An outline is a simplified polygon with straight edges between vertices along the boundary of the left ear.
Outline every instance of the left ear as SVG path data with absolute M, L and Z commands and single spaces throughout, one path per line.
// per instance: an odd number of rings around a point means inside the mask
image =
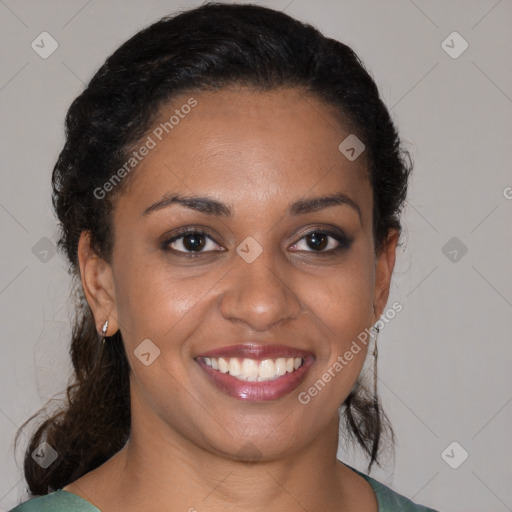
M 396 258 L 396 250 L 400 232 L 394 228 L 389 231 L 387 239 L 381 251 L 376 260 L 374 289 L 373 300 L 373 305 L 375 317 L 373 322 L 377 322 L 383 312 L 389 297 L 390 284 Z

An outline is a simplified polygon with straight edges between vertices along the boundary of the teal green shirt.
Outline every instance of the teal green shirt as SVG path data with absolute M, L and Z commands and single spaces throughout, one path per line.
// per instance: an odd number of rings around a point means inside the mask
M 8 512 L 102 512 L 96 507 L 76 494 L 60 489 L 47 495 L 34 498 L 19 505 Z M 430 508 L 415 504 L 410 500 L 370 477 L 356 470 L 356 472 L 368 481 L 374 490 L 377 499 L 379 512 L 437 512 Z

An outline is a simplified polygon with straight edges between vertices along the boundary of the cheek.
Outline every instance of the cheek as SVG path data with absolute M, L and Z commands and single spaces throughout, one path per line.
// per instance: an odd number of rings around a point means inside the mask
M 143 340 L 150 339 L 161 351 L 161 362 L 165 360 L 167 367 L 179 372 L 177 356 L 188 357 L 184 352 L 189 346 L 183 342 L 191 337 L 196 329 L 205 321 L 205 309 L 212 308 L 212 301 L 215 297 L 215 286 L 220 277 L 217 271 L 204 272 L 200 275 L 190 276 L 190 269 L 173 267 L 142 255 L 138 257 L 126 258 L 116 267 L 116 295 L 117 309 L 123 338 L 129 352 L 134 350 Z
M 313 304 L 327 325 L 331 328 L 332 334 L 336 334 L 341 343 L 358 334 L 361 329 L 367 328 L 372 320 L 373 306 L 374 265 L 372 260 L 365 257 L 361 250 L 356 252 L 341 265 L 331 269 L 328 276 L 324 276 L 321 280 L 315 280 L 313 286 L 309 283 L 308 301 Z M 308 286 L 306 281 L 303 286 Z
M 336 404 L 342 403 L 352 388 L 363 366 L 367 354 L 370 338 L 369 329 L 373 324 L 373 297 L 374 261 L 366 256 L 363 251 L 358 251 L 337 270 L 333 269 L 329 278 L 324 278 L 314 286 L 310 286 L 307 295 L 310 307 L 324 341 L 318 348 L 315 381 L 319 384 L 305 391 L 312 397 L 320 394 L 324 386 L 329 390 L 322 393 L 322 397 L 319 402 L 332 402 Z

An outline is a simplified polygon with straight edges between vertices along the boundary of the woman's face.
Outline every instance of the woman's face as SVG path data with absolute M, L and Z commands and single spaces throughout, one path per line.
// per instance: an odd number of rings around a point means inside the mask
M 132 426 L 158 438 L 184 438 L 209 451 L 235 457 L 251 447 L 265 459 L 296 451 L 310 443 L 338 420 L 338 409 L 351 390 L 361 370 L 367 352 L 365 344 L 349 361 L 344 357 L 360 334 L 376 322 L 386 303 L 397 237 L 392 237 L 385 251 L 376 259 L 372 231 L 372 192 L 368 179 L 364 152 L 353 161 L 337 148 L 351 133 L 337 119 L 331 106 L 294 88 L 261 93 L 244 88 L 182 95 L 161 111 L 161 117 L 149 134 L 154 144 L 141 159 L 116 203 L 113 216 L 114 248 L 111 266 L 106 266 L 93 308 L 98 326 L 103 323 L 109 311 L 109 334 L 120 328 L 131 368 Z M 226 347 L 222 362 L 218 356 L 205 361 L 201 357 Z M 321 203 L 312 199 L 336 195 L 342 200 Z M 191 200 L 187 203 L 169 200 L 177 196 Z M 165 131 L 161 124 L 175 116 Z M 145 137 L 138 146 L 152 146 Z M 295 357 L 299 359 L 303 366 L 295 370 Z M 273 378 L 259 382 L 254 375 Z M 308 392 L 317 383 L 317 392 Z

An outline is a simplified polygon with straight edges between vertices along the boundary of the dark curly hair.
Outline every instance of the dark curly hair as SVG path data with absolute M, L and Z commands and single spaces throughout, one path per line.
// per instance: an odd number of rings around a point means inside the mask
M 24 457 L 24 473 L 31 495 L 42 495 L 63 487 L 104 463 L 125 445 L 130 435 L 129 365 L 119 330 L 102 345 L 91 311 L 80 286 L 77 250 L 81 232 L 89 232 L 91 247 L 108 263 L 112 253 L 112 207 L 128 176 L 105 199 L 99 200 L 93 192 L 103 186 L 126 161 L 131 150 L 152 127 L 162 107 L 179 94 L 186 92 L 221 89 L 233 85 L 268 90 L 284 87 L 295 87 L 335 107 L 341 119 L 365 144 L 369 178 L 374 195 L 373 224 L 376 255 L 382 250 L 391 229 L 401 230 L 400 217 L 412 165 L 408 152 L 402 148 L 397 132 L 372 78 L 352 49 L 340 42 L 325 37 L 313 27 L 302 23 L 281 12 L 255 5 L 211 3 L 160 20 L 136 34 L 115 51 L 98 70 L 85 89 L 72 103 L 66 117 L 66 141 L 52 172 L 53 203 L 60 227 L 59 247 L 67 256 L 77 292 L 76 314 L 70 349 L 74 373 L 67 389 L 67 404 L 42 423 L 31 437 Z M 383 431 L 388 430 L 392 443 L 393 433 L 376 396 L 358 382 L 340 408 L 343 415 L 347 433 L 355 438 L 370 459 L 369 470 L 381 452 Z M 30 455 L 45 440 L 58 452 L 58 458 L 45 470 Z M 15 445 L 22 428 L 42 411 L 44 407 L 24 423 L 16 435 Z

